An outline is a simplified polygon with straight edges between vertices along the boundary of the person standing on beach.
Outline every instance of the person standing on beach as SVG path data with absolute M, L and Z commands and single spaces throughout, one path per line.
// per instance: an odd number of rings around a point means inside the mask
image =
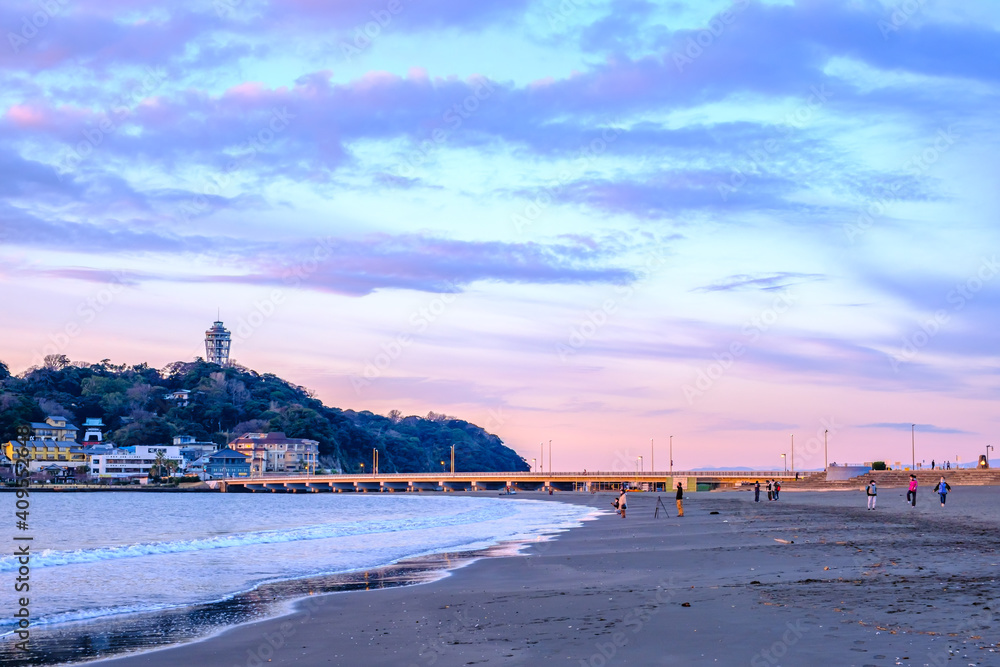
M 683 504 L 683 490 L 682 483 L 678 481 L 677 485 L 676 496 L 676 504 L 678 512 L 678 517 L 684 517 Z
M 776 502 L 779 498 L 779 494 L 781 486 L 779 481 L 775 480 L 774 487 L 774 499 Z
M 935 492 L 939 493 L 941 505 L 943 507 L 945 506 L 947 494 L 950 490 L 951 486 L 946 483 L 944 476 L 942 476 L 939 482 L 935 488 Z
M 766 482 L 767 499 L 769 501 L 773 500 L 773 485 L 772 480 L 768 479 Z
M 627 488 L 623 485 L 620 495 L 618 499 L 618 509 L 622 518 L 626 518 L 627 498 Z
M 918 484 L 917 477 L 913 474 L 910 475 L 910 480 L 906 498 L 907 502 L 911 502 L 911 506 L 915 507 L 916 501 L 916 496 Z
M 755 502 L 760 502 L 760 496 L 761 486 L 759 480 L 756 480 L 754 488 L 754 492 Z
M 932 470 L 935 469 L 935 461 L 936 460 L 932 459 L 931 464 L 931 468 Z
M 868 510 L 875 510 L 877 499 L 877 488 L 875 479 L 871 479 L 866 489 Z

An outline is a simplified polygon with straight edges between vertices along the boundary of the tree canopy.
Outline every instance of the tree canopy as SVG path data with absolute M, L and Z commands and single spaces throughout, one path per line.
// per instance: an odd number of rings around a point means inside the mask
M 449 461 L 451 446 L 455 445 L 456 466 L 459 470 L 494 471 L 527 471 L 529 467 L 523 458 L 502 443 L 500 438 L 469 422 L 430 411 L 426 417 L 404 416 L 396 409 L 386 415 L 327 407 L 306 389 L 268 373 L 261 374 L 238 365 L 223 367 L 199 359 L 191 362 L 174 362 L 159 370 L 143 364 L 133 366 L 115 365 L 106 359 L 96 364 L 71 361 L 61 355 L 15 378 L 0 361 L 0 441 L 5 442 L 16 436 L 16 426 L 60 413 L 81 426 L 85 418 L 101 418 L 106 426 L 105 439 L 119 446 L 169 444 L 173 436 L 182 434 L 223 444 L 242 433 L 256 431 L 283 431 L 288 436 L 319 441 L 320 466 L 359 473 L 364 462 L 369 471 L 373 448 L 379 450 L 380 472 L 426 472 L 440 469 L 440 461 Z M 191 392 L 188 404 L 166 398 L 168 394 L 185 388 Z

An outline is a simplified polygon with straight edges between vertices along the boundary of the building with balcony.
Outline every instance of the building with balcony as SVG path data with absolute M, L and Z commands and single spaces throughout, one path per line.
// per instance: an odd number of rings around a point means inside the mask
M 180 447 L 174 446 L 158 445 L 154 446 L 134 446 L 116 449 L 108 453 L 94 454 L 90 456 L 91 474 L 102 477 L 113 478 L 138 477 L 148 477 L 150 471 L 156 464 L 158 454 L 162 452 L 165 459 L 175 461 L 181 466 L 183 458 L 180 452 Z
M 259 475 L 267 472 L 310 473 L 315 471 L 318 459 L 318 441 L 309 439 L 289 438 L 282 432 L 271 432 L 267 433 L 246 433 L 229 442 L 229 448 L 246 455 L 250 460 L 252 475 Z
M 39 439 L 50 439 L 62 442 L 69 441 L 75 442 L 78 436 L 79 428 L 68 421 L 68 418 L 64 416 L 47 416 L 45 422 L 36 423 L 36 422 L 31 423 L 33 437 Z
M 75 468 L 89 464 L 88 452 L 74 441 L 62 441 L 51 438 L 33 438 L 24 444 L 12 441 L 6 443 L 3 447 L 5 456 L 14 461 L 20 460 L 15 458 L 15 449 L 27 448 L 28 454 L 28 469 L 32 472 L 37 472 L 48 466 L 54 465 L 64 468 Z

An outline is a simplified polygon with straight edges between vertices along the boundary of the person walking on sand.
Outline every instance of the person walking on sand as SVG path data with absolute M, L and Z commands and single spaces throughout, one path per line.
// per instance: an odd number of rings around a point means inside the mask
M 866 489 L 868 510 L 874 510 L 877 502 L 877 486 L 875 480 L 871 479 Z
M 676 504 L 678 512 L 678 517 L 684 517 L 683 504 L 683 490 L 682 483 L 678 481 L 677 485 L 676 496 Z
M 756 480 L 754 488 L 754 496 L 755 502 L 760 502 L 760 496 L 761 486 L 759 480 Z
M 618 499 L 618 509 L 622 518 L 626 518 L 627 498 L 627 490 L 623 484 L 623 486 L 620 495 Z
M 906 498 L 906 501 L 911 503 L 911 506 L 915 507 L 916 502 L 916 498 L 918 483 L 916 476 L 913 474 L 911 474 Z
M 944 507 L 946 503 L 947 494 L 950 490 L 951 486 L 946 483 L 944 475 L 942 476 L 939 482 L 936 486 L 934 490 L 939 494 L 940 498 L 941 506 Z

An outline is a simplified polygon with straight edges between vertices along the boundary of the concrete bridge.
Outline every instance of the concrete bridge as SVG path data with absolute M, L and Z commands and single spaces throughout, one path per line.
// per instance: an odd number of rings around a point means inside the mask
M 704 490 L 767 479 L 795 480 L 795 473 L 776 471 L 686 471 L 638 473 L 600 472 L 513 473 L 446 473 L 311 475 L 269 475 L 251 478 L 232 478 L 208 481 L 210 486 L 224 492 L 289 492 L 293 493 L 342 492 L 409 492 L 508 491 L 603 491 L 618 490 L 624 481 L 633 489 L 664 492 L 674 489 L 679 482 L 688 491 Z

